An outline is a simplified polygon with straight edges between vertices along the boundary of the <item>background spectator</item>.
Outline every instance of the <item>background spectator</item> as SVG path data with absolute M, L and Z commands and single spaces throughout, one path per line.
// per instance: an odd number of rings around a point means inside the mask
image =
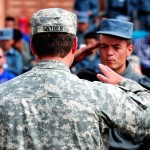
M 15 77 L 16 76 L 12 73 L 8 71 L 4 68 L 4 66 L 6 62 L 6 58 L 4 54 L 4 50 L 3 52 L 2 48 L 0 48 L 0 84 L 5 82 Z
M 131 10 L 132 12 L 131 8 L 131 4 L 130 1 L 132 0 L 107 0 L 106 7 L 106 11 L 108 18 L 118 19 L 126 21 L 129 21 L 130 20 Z
M 16 28 L 16 23 L 15 18 L 10 16 L 6 16 L 5 21 L 5 27 L 8 28 Z
M 130 55 L 127 59 L 131 65 L 132 68 L 134 72 L 135 72 L 140 75 L 142 74 L 140 61 L 139 57 L 136 55 L 132 55 L 134 54 Z
M 77 17 L 77 30 L 78 44 L 78 48 L 83 46 L 84 44 L 84 38 L 85 34 L 91 31 L 91 28 L 89 26 L 89 18 L 87 14 L 78 14 Z
M 140 23 L 140 27 L 142 30 L 146 30 L 149 31 L 150 23 L 150 0 L 135 0 L 137 1 L 137 5 L 135 5 L 136 8 L 135 9 L 137 12 L 137 18 Z
M 19 29 L 21 32 L 21 29 L 19 27 L 19 22 L 16 22 L 15 18 L 10 16 L 7 16 L 5 19 L 5 26 L 6 28 Z M 27 41 L 28 46 L 30 43 L 30 38 L 28 34 L 22 32 L 22 38 L 26 43 Z M 23 20 L 22 19 L 22 21 L 23 21 Z
M 85 14 L 89 16 L 89 22 L 91 27 L 94 28 L 95 28 L 94 25 L 93 19 L 99 12 L 100 11 L 99 4 L 100 1 L 96 0 L 75 0 L 74 7 L 73 5 L 74 13 L 75 11 L 76 15 Z
M 140 60 L 141 65 L 142 73 L 147 76 L 150 77 L 150 35 L 144 38 L 136 39 L 134 43 L 135 53 L 139 58 Z
M 31 64 L 32 57 L 30 49 L 27 43 L 22 39 L 22 35 L 23 35 L 21 31 L 17 29 L 12 30 L 14 31 L 14 37 L 13 35 L 14 42 L 13 47 L 17 50 L 19 51 L 22 56 L 24 65 L 24 71 L 22 72 L 25 72 L 31 69 L 32 65 Z
M 8 70 L 16 75 L 20 75 L 23 71 L 23 62 L 21 54 L 11 46 L 14 44 L 13 34 L 13 30 L 9 28 L 3 28 L 5 29 L 1 29 L 0 32 L 0 44 L 2 48 L 4 51 L 7 61 L 7 70 Z

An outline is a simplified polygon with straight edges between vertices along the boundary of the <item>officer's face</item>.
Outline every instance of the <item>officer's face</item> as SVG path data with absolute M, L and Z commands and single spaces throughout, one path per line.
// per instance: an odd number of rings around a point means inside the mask
M 133 49 L 133 45 L 128 46 L 126 40 L 121 39 L 113 36 L 104 35 L 100 35 L 100 53 L 101 63 L 105 65 L 106 65 L 119 74 L 123 73 L 126 68 L 126 60 L 128 56 L 132 53 Z

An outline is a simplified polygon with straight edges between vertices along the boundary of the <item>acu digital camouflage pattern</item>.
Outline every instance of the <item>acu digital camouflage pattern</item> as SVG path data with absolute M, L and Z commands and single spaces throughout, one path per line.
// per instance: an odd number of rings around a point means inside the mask
M 123 130 L 129 133 L 133 136 L 138 135 L 150 136 L 150 93 L 136 83 L 130 80 L 125 80 L 118 86 L 116 86 L 99 82 L 92 82 L 80 79 L 75 75 L 72 74 L 67 66 L 59 61 L 42 61 L 37 63 L 30 71 L 15 78 L 1 85 L 0 86 L 0 149 L 15 150 L 107 150 L 108 127 L 113 128 L 115 127 Z
M 35 13 L 34 14 L 31 20 L 32 27 L 33 27 L 32 31 L 32 35 L 35 34 L 45 32 L 58 32 L 69 33 L 75 35 L 76 35 L 77 27 L 77 17 L 74 13 L 58 8 L 51 8 L 47 9 L 42 9 L 38 11 Z

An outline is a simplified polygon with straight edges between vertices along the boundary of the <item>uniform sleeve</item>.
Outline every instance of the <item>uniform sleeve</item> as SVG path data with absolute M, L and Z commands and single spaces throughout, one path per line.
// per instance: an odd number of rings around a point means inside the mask
M 119 86 L 115 86 L 108 84 L 104 84 L 103 90 L 99 91 L 100 93 L 99 97 L 104 97 L 104 101 L 100 101 L 98 106 L 96 106 L 98 110 L 101 119 L 105 121 L 109 128 L 117 128 L 121 130 L 126 132 L 132 136 L 138 136 L 136 135 L 146 136 L 150 137 L 150 91 L 149 91 L 145 89 L 137 83 L 131 80 L 127 79 L 125 79 L 125 80 L 121 82 Z

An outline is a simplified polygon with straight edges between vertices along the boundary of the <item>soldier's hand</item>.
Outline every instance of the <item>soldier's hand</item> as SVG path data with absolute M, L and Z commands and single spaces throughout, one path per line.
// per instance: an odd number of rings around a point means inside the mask
M 86 57 L 92 53 L 92 50 L 99 47 L 99 42 L 97 42 L 97 43 L 91 46 L 84 47 L 79 49 L 76 51 L 73 64 L 77 64 L 76 63 L 81 61 L 86 58 Z
M 107 66 L 103 65 L 104 64 L 99 64 L 98 66 L 103 73 L 105 75 L 99 74 L 97 74 L 97 78 L 101 81 L 105 83 L 114 84 L 115 85 L 120 84 L 120 83 L 124 78 L 115 72 Z

